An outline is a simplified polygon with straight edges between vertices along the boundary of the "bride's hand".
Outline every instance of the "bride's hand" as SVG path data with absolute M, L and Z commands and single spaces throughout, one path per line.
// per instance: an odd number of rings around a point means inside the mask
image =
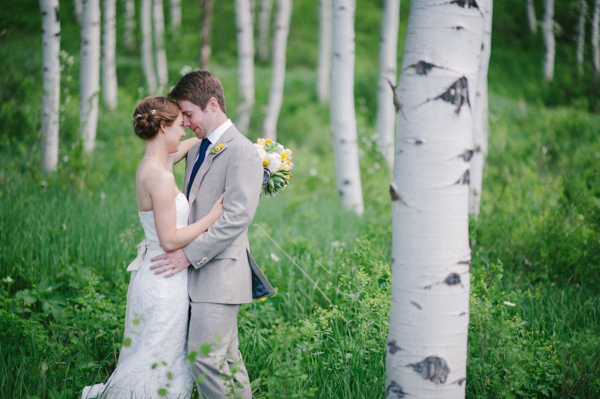
M 224 196 L 226 194 L 222 194 L 213 206 L 210 212 L 213 216 L 215 221 L 224 213 L 224 208 L 223 204 Z

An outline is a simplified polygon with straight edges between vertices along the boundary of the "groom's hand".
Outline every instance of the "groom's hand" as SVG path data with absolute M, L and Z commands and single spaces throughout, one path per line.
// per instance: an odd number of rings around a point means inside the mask
M 163 277 L 167 278 L 170 277 L 181 271 L 186 270 L 190 263 L 184 251 L 180 248 L 172 252 L 159 255 L 151 259 L 152 262 L 159 262 L 150 266 L 150 270 L 155 270 L 155 274 L 161 274 L 166 272 L 170 272 Z

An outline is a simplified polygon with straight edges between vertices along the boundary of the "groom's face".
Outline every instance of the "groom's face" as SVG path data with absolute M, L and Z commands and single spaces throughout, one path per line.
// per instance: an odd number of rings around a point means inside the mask
M 183 117 L 183 126 L 188 127 L 194 132 L 199 139 L 205 139 L 214 129 L 214 123 L 215 117 L 209 103 L 204 111 L 198 105 L 186 100 L 182 100 L 177 102 L 181 110 Z

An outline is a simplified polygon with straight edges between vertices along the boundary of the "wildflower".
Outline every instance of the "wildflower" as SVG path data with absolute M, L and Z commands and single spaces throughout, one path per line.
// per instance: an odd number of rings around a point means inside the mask
M 270 257 L 273 261 L 277 262 L 281 259 L 278 256 L 273 253 L 272 254 L 271 252 Z
M 503 303 L 508 306 L 514 307 L 515 306 L 516 306 L 514 303 L 506 301 L 503 302 Z

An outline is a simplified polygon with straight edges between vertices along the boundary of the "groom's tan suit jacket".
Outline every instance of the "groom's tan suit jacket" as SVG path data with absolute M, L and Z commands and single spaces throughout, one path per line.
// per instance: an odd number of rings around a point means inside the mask
M 276 293 L 250 254 L 247 230 L 253 219 L 259 201 L 263 176 L 263 166 L 259 155 L 252 143 L 232 125 L 223 134 L 215 146 L 222 142 L 223 148 L 215 154 L 208 153 L 196 175 L 189 193 L 189 223 L 195 222 L 206 215 L 220 196 L 224 193 L 224 214 L 204 233 L 199 236 L 183 249 L 192 266 L 189 269 L 188 290 L 191 301 L 227 304 L 238 304 L 251 302 L 253 298 L 262 298 Z M 190 149 L 187 157 L 184 190 L 187 190 L 189 176 L 199 150 L 201 141 Z

